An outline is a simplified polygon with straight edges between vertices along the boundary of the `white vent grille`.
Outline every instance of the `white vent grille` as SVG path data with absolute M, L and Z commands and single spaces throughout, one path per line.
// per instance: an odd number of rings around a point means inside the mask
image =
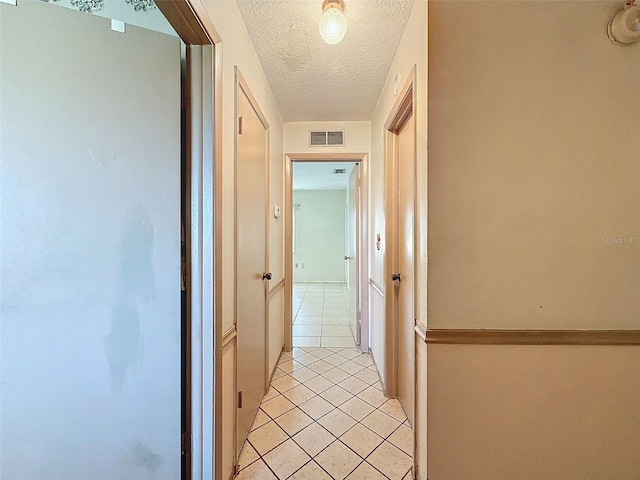
M 344 130 L 340 130 L 336 131 L 309 131 L 309 146 L 344 146 Z

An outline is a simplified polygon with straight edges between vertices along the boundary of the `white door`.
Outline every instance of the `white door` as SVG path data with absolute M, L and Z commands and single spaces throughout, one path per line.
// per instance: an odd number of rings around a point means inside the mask
M 355 341 L 356 345 L 360 345 L 361 341 L 360 306 L 360 299 L 359 295 L 360 285 L 360 275 L 359 241 L 360 223 L 359 213 L 360 207 L 360 165 L 357 163 L 354 167 L 349 179 L 347 214 L 347 252 L 345 259 L 348 265 L 348 277 L 349 313 L 350 325 Z
M 267 130 L 260 117 L 252 105 L 241 83 L 238 89 L 237 109 L 238 123 L 236 166 L 237 184 L 237 269 L 236 273 L 237 303 L 237 387 L 241 400 L 237 413 L 237 454 L 239 454 L 265 391 L 266 365 L 266 292 L 269 280 L 263 279 L 267 266 L 266 227 Z
M 180 478 L 181 451 L 180 308 L 180 39 L 129 25 L 125 34 L 110 31 L 110 20 L 38 1 L 20 1 L 16 7 L 0 2 L 0 109 L 2 116 L 0 147 L 0 251 L 1 368 L 0 373 L 0 478 L 9 479 L 174 480 Z

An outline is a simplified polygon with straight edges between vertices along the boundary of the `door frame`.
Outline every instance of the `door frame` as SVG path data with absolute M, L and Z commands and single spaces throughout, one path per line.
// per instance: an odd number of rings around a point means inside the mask
M 306 162 L 360 162 L 361 197 L 360 212 L 360 239 L 359 243 L 360 267 L 360 283 L 359 290 L 361 310 L 361 340 L 360 349 L 364 352 L 369 352 L 369 312 L 368 289 L 363 286 L 368 283 L 362 280 L 369 278 L 369 245 L 367 240 L 369 234 L 368 193 L 369 178 L 368 153 L 351 153 L 331 154 L 309 153 L 285 153 L 285 180 L 284 184 L 285 198 L 284 218 L 285 222 L 284 257 L 285 288 L 284 309 L 284 348 L 288 353 L 292 348 L 292 308 L 293 272 L 292 249 L 293 232 L 292 228 L 293 206 L 293 177 L 292 164 Z
M 385 377 L 383 382 L 384 394 L 389 397 L 397 397 L 398 391 L 398 345 L 397 322 L 397 303 L 395 295 L 391 294 L 395 288 L 390 276 L 397 268 L 397 261 L 399 249 L 397 219 L 397 169 L 398 165 L 397 150 L 397 135 L 409 116 L 417 111 L 415 103 L 414 86 L 416 82 L 416 70 L 415 66 L 398 94 L 397 99 L 392 108 L 385 124 L 384 167 L 385 174 L 384 191 L 385 233 L 387 240 L 385 248 L 384 265 L 384 282 L 385 292 L 390 292 L 385 298 Z M 413 223 L 417 224 L 417 205 L 414 197 Z M 416 235 L 414 231 L 414 252 L 418 251 Z M 417 192 L 417 177 L 414 170 L 414 190 Z M 414 290 L 414 313 L 417 312 L 416 300 L 417 296 Z M 417 138 L 416 123 L 414 121 L 414 143 Z M 414 268 L 414 285 L 416 285 L 417 268 Z M 414 148 L 414 169 L 416 164 L 415 157 L 416 148 Z M 415 350 L 413 355 L 415 371 Z
M 182 450 L 190 450 L 190 480 L 220 479 L 222 470 L 221 387 L 221 309 L 222 271 L 214 266 L 222 256 L 222 141 L 222 41 L 201 0 L 156 1 L 158 8 L 187 47 L 187 82 L 186 86 L 187 110 L 187 196 L 188 204 L 184 221 L 188 262 L 186 279 L 188 292 L 187 303 L 187 414 L 191 428 L 190 435 L 182 439 Z
M 362 318 L 358 319 L 358 312 L 362 312 L 362 304 L 361 299 L 358 294 L 362 291 L 362 278 L 357 274 L 362 272 L 361 266 L 362 260 L 360 253 L 360 241 L 362 234 L 361 210 L 362 184 L 360 163 L 356 163 L 352 172 L 349 178 L 349 182 L 347 198 L 348 198 L 346 216 L 347 216 L 345 230 L 347 242 L 350 244 L 353 234 L 356 243 L 355 250 L 355 278 L 353 282 L 356 297 L 355 302 L 355 327 L 352 331 L 355 341 L 357 347 L 360 347 L 362 342 Z M 354 221 L 355 232 L 352 232 L 350 227 L 351 221 L 351 214 L 350 205 L 352 201 L 351 188 L 351 177 L 354 173 L 358 173 L 355 179 L 356 185 L 355 184 L 356 197 L 353 201 L 355 212 L 355 223 Z M 351 268 L 353 257 L 349 256 L 351 252 L 349 247 L 345 249 L 345 255 L 348 256 L 349 260 L 345 267 L 346 272 L 347 284 L 349 291 L 352 281 Z M 348 306 L 351 307 L 351 292 L 349 292 Z

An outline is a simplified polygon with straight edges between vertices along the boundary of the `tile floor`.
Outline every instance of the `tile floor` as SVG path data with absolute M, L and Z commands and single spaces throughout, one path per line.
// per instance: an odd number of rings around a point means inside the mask
M 240 456 L 237 480 L 262 479 L 358 480 L 375 480 L 380 479 L 403 480 L 412 478 L 412 432 L 400 403 L 394 399 L 387 399 L 382 393 L 378 373 L 370 354 L 363 354 L 355 348 L 322 348 L 302 347 L 282 355 L 269 389 L 262 402 Z
M 354 337 L 350 325 L 348 313 L 348 291 L 345 284 L 335 283 L 293 283 L 293 347 L 356 347 Z

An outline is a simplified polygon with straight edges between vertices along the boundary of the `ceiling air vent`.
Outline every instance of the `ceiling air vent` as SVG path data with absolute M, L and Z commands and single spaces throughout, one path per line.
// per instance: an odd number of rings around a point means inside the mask
M 344 174 L 346 173 L 346 169 L 334 169 L 334 174 Z
M 309 131 L 309 146 L 344 146 L 344 130 L 340 130 L 336 131 Z

